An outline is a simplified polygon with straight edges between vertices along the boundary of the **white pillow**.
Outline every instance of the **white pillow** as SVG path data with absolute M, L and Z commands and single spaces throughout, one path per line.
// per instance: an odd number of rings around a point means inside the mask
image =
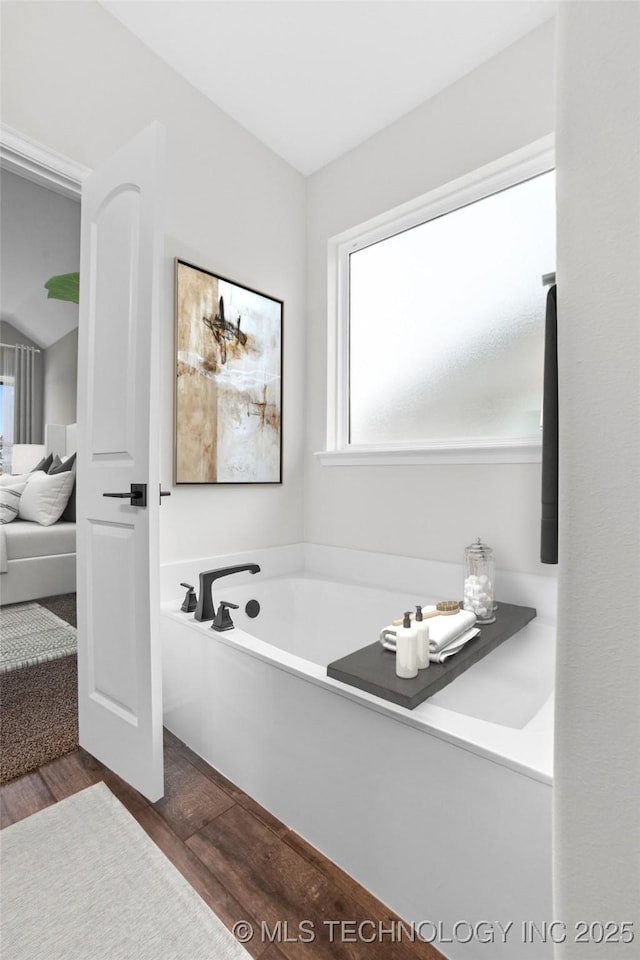
M 0 524 L 5 524 L 11 522 L 17 518 L 19 511 L 19 507 L 21 496 L 27 484 L 27 480 L 22 480 L 12 485 L 3 484 L 0 488 Z
M 4 474 L 0 475 L 0 487 L 8 486 L 12 486 L 21 482 L 26 482 L 31 476 L 30 472 L 25 474 Z
M 70 471 L 59 474 L 49 475 L 39 471 L 31 475 L 20 501 L 19 508 L 19 519 L 34 521 L 42 525 L 47 526 L 54 524 L 62 515 L 69 499 L 75 478 L 75 474 Z

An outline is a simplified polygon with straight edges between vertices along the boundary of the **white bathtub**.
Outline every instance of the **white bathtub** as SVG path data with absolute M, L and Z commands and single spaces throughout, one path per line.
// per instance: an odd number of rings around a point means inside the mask
M 441 599 L 338 582 L 301 572 L 285 577 L 244 576 L 214 583 L 214 596 L 240 605 L 232 613 L 236 629 L 220 634 L 179 611 L 180 599 L 163 603 L 162 627 L 165 723 L 177 736 L 409 921 L 427 922 L 423 929 L 445 955 L 452 958 L 550 957 L 550 945 L 524 943 L 523 923 L 551 921 L 551 757 L 554 630 L 537 619 L 438 694 L 411 711 L 326 677 L 326 663 L 377 639 L 380 628 L 413 604 Z M 495 924 L 495 942 L 485 943 L 468 931 L 484 921 Z M 259 600 L 261 613 L 253 620 L 243 610 L 250 599 Z

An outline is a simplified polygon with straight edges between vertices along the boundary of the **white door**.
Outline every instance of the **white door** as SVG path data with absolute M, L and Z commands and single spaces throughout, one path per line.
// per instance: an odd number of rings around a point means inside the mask
M 159 560 L 158 545 L 159 507 L 159 273 L 163 236 L 159 213 L 164 152 L 164 127 L 154 122 L 87 178 L 82 189 L 81 263 L 78 376 L 77 559 L 79 710 L 80 744 L 153 802 L 163 795 L 161 670 L 159 638 Z M 146 485 L 146 500 L 129 496 L 133 485 Z M 109 492 L 128 496 L 106 497 Z

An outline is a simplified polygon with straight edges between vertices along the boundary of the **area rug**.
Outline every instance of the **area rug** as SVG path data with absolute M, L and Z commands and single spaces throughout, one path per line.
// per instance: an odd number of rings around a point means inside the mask
M 75 653 L 77 649 L 77 639 L 76 630 L 40 604 L 32 602 L 0 607 L 0 672 L 6 672 L 28 666 L 39 664 Z
M 41 664 L 0 674 L 0 784 L 16 778 L 77 748 L 78 740 L 77 657 L 72 655 Z
M 9 960 L 163 960 L 247 960 L 249 955 L 102 782 L 4 829 L 0 834 L 2 869 L 0 929 L 3 955 Z

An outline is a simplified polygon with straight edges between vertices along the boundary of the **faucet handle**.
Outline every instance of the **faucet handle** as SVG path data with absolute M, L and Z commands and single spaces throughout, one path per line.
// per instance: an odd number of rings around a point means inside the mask
M 212 624 L 212 629 L 221 632 L 234 628 L 233 622 L 229 613 L 229 609 L 238 609 L 239 605 L 226 601 L 220 601 L 216 615 Z
M 188 613 L 193 612 L 196 608 L 197 602 L 195 590 L 194 586 L 185 582 L 179 584 L 187 589 L 185 598 L 181 607 L 181 611 Z

